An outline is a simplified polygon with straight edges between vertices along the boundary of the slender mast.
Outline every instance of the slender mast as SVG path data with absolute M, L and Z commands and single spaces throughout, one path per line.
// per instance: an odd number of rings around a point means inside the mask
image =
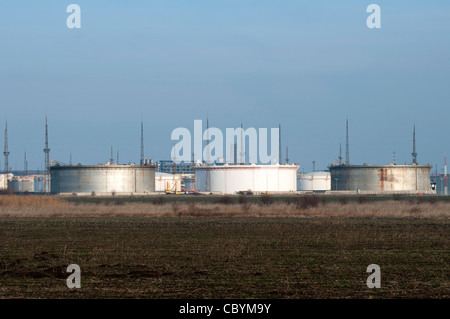
M 8 135 L 7 122 L 6 120 L 5 130 L 5 134 L 4 151 L 5 160 L 4 169 L 5 173 L 8 174 L 9 172 L 9 157 L 10 153 L 8 149 Z

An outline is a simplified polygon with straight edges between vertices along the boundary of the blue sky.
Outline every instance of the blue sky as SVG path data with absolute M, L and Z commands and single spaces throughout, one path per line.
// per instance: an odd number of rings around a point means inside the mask
M 311 171 L 313 159 L 320 170 L 337 159 L 340 142 L 345 147 L 345 121 L 348 115 L 350 123 L 350 159 L 352 164 L 384 164 L 392 161 L 392 153 L 396 152 L 397 163 L 411 162 L 412 126 L 416 124 L 418 162 L 436 164 L 442 169 L 444 156 L 450 155 L 446 137 L 450 135 L 448 121 L 450 117 L 450 1 L 256 1 L 212 0 L 172 1 L 24 1 L 19 0 L 0 4 L 0 126 L 3 133 L 6 116 L 8 120 L 10 167 L 23 169 L 23 154 L 26 149 L 30 169 L 43 167 L 44 121 L 48 115 L 51 158 L 67 163 L 71 152 L 74 163 L 95 164 L 109 160 L 110 145 L 119 150 L 121 162 L 138 162 L 140 152 L 140 120 L 145 122 L 145 157 L 168 160 L 173 143 L 170 139 L 171 131 L 179 126 L 193 129 L 193 120 L 209 118 L 210 124 L 223 130 L 228 127 L 238 127 L 242 121 L 245 127 L 268 128 L 282 124 L 283 151 L 288 144 L 290 161 L 301 163 L 301 170 Z M 371 2 L 381 6 L 382 29 L 368 29 L 366 8 Z M 66 8 L 71 2 L 81 6 L 81 29 L 68 29 Z

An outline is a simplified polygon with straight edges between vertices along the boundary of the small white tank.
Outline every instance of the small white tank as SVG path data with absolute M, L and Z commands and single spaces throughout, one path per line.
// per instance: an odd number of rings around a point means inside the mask
M 13 192 L 34 192 L 34 176 L 18 176 L 13 178 L 13 179 L 9 181 L 9 186 Z
M 299 177 L 298 190 L 303 191 L 324 191 L 331 190 L 331 177 L 330 172 L 317 171 L 319 172 L 304 173 L 300 174 Z

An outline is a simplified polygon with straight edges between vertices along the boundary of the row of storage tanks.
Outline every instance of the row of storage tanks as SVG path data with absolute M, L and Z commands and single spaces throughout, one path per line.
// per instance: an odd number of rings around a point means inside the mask
M 135 167 L 131 168 L 123 166 L 119 167 L 84 166 L 80 167 L 71 166 L 62 170 L 56 167 L 51 169 L 51 174 L 53 178 L 53 182 L 49 188 L 52 193 L 81 193 L 85 192 L 114 193 L 146 193 L 155 191 L 160 192 L 168 190 L 181 191 L 182 185 L 182 179 L 180 175 L 175 175 L 158 172 L 154 173 L 151 168 L 143 170 Z M 35 175 L 15 176 L 11 173 L 6 174 L 0 174 L 0 190 L 4 190 L 8 189 L 16 193 L 44 193 L 48 191 L 45 175 Z M 150 181 L 154 177 L 154 184 Z
M 19 176 L 15 176 L 11 173 L 6 174 L 0 174 L 0 190 L 9 189 L 14 192 L 27 193 L 42 193 L 46 191 L 46 181 L 44 175 L 33 175 Z
M 299 174 L 298 190 L 307 191 L 358 191 L 380 193 L 392 192 L 415 193 L 428 193 L 433 191 L 430 178 L 431 165 L 397 165 L 393 164 L 389 165 L 331 165 L 328 172 L 316 172 L 303 174 Z
M 84 166 L 54 166 L 50 167 L 51 181 L 51 193 L 75 193 L 120 194 L 142 194 L 165 191 L 173 191 L 177 192 L 185 190 L 226 194 L 233 194 L 240 191 L 265 192 L 292 192 L 297 190 L 297 165 L 233 165 L 225 164 L 223 165 L 204 165 L 195 167 L 195 176 L 188 176 L 184 178 L 180 175 L 175 175 L 155 172 L 155 165 L 106 165 Z
M 331 165 L 327 171 L 297 174 L 298 166 L 289 164 L 261 165 L 249 164 L 243 165 L 225 164 L 219 165 L 200 165 L 195 167 L 195 175 L 182 176 L 156 172 L 155 165 L 132 165 L 54 166 L 50 167 L 51 193 L 55 193 L 142 194 L 169 191 L 179 192 L 184 190 L 223 194 L 234 194 L 238 192 L 250 191 L 256 193 L 282 193 L 300 191 L 312 191 L 316 192 L 333 191 L 361 191 L 378 193 L 383 192 L 427 193 L 431 191 L 430 175 L 431 165 Z M 9 177 L 4 174 L 0 176 L 0 188 L 10 187 L 14 192 L 46 192 L 45 176 L 41 175 Z

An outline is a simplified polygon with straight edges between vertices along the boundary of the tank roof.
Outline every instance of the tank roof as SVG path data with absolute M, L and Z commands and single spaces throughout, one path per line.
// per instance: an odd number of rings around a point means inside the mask
M 347 165 L 343 164 L 345 165 L 329 165 L 328 168 L 332 169 L 336 169 L 357 168 L 432 168 L 432 164 L 422 164 L 424 165 L 418 164 L 411 164 L 401 165 L 397 164 L 377 165 L 368 164 L 356 165 Z
M 109 165 L 54 165 L 49 168 L 52 169 L 90 169 L 94 168 L 99 169 L 120 169 L 127 168 L 125 169 L 132 168 L 156 168 L 156 165 L 117 165 L 115 164 L 111 165 L 107 164 Z
M 243 165 L 237 164 L 230 164 L 226 163 L 222 165 L 210 165 L 194 166 L 193 169 L 212 169 L 216 170 L 225 169 L 255 169 L 270 168 L 268 169 L 277 168 L 296 169 L 300 166 L 293 164 L 241 164 Z

